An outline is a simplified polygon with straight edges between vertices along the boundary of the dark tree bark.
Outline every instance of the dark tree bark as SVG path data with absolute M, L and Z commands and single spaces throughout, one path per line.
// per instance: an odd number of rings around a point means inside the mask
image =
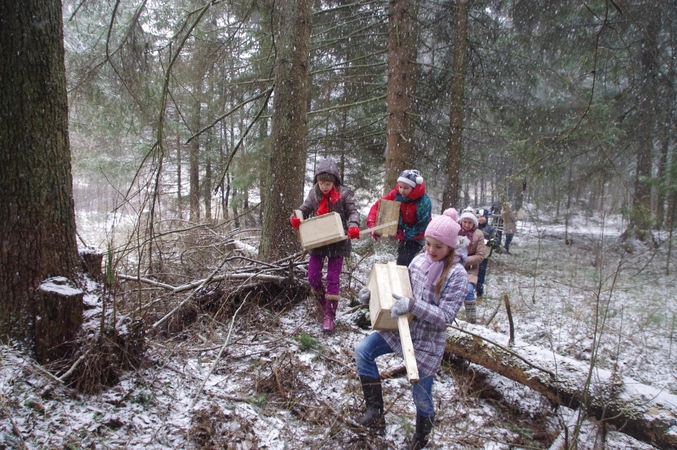
M 447 179 L 443 196 L 442 211 L 453 206 L 459 208 L 460 175 L 462 156 L 463 117 L 466 58 L 467 23 L 467 0 L 459 0 L 457 4 L 456 29 L 454 47 L 453 72 L 451 91 L 450 124 L 450 133 L 446 165 L 446 173 Z
M 311 17 L 312 0 L 283 0 L 280 4 L 280 19 L 279 38 L 277 44 L 278 53 L 275 68 L 275 83 L 272 130 L 272 145 L 270 150 L 265 192 L 266 192 L 263 217 L 263 225 L 259 255 L 264 260 L 276 260 L 286 256 L 300 249 L 298 241 L 289 224 L 289 218 L 293 210 L 302 204 L 305 169 L 305 148 L 310 34 L 312 26 Z
M 390 191 L 395 184 L 399 174 L 402 170 L 415 168 L 414 147 L 414 100 L 415 88 L 414 65 L 416 58 L 416 46 L 415 13 L 414 6 L 410 0 L 391 0 L 389 7 L 388 64 L 387 97 L 387 123 L 385 175 L 384 194 Z
M 182 217 L 183 210 L 182 185 L 182 162 L 181 139 L 181 133 L 177 129 L 176 140 L 176 155 L 177 193 L 177 206 L 178 216 Z M 177 123 L 180 123 L 180 116 L 177 110 Z
M 80 262 L 77 249 L 68 130 L 68 112 L 65 75 L 61 4 L 60 0 L 27 0 L 22 2 L 6 1 L 0 3 L 0 164 L 0 340 L 23 342 L 36 352 L 38 361 L 45 362 L 61 355 L 68 349 L 63 344 L 74 338 L 82 322 L 82 291 L 78 294 Z M 69 288 L 50 290 L 44 281 L 59 276 L 59 283 L 67 284 Z M 37 328 L 50 330 L 46 333 L 37 333 Z
M 190 221 L 196 223 L 200 221 L 200 165 L 200 138 L 197 137 L 191 140 L 189 150 L 189 183 L 190 187 L 189 194 L 190 216 Z M 195 100 L 193 122 L 194 134 L 200 130 L 200 116 L 201 112 L 200 103 L 202 80 L 202 74 L 195 80 L 195 95 L 199 98 Z
M 638 62 L 640 77 L 638 81 L 639 88 L 637 99 L 639 120 L 636 147 L 636 164 L 632 212 L 630 224 L 631 230 L 635 236 L 641 239 L 645 239 L 650 231 L 652 222 L 651 197 L 651 188 L 648 181 L 652 177 L 653 137 L 655 118 L 654 110 L 657 106 L 658 60 L 657 38 L 660 25 L 660 18 L 654 14 L 652 3 L 646 3 L 639 6 L 636 12 L 639 17 L 644 17 L 649 21 L 642 31 Z

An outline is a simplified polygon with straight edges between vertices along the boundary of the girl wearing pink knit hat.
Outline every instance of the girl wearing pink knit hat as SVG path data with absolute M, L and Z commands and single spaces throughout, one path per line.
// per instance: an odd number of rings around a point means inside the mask
M 467 289 L 467 274 L 463 266 L 464 257 L 459 257 L 456 248 L 467 248 L 467 238 L 459 238 L 460 226 L 457 222 L 458 213 L 452 207 L 439 216 L 434 217 L 425 230 L 425 252 L 416 256 L 408 266 L 413 296 L 409 298 L 393 294 L 396 301 L 391 308 L 391 316 L 395 318 L 408 312 L 414 316 L 409 326 L 420 379 L 412 385 L 413 398 L 417 413 L 415 433 L 407 446 L 411 449 L 422 449 L 427 444 L 434 422 L 434 406 L 432 392 L 433 379 L 440 366 L 445 348 L 446 324 L 452 322 L 463 303 Z M 365 398 L 366 412 L 356 420 L 361 426 L 382 428 L 384 424 L 384 406 L 380 375 L 375 359 L 384 354 L 395 353 L 402 357 L 402 345 L 397 331 L 376 331 L 363 339 L 355 348 L 354 355 Z M 363 287 L 358 296 L 363 305 L 369 303 L 370 291 Z

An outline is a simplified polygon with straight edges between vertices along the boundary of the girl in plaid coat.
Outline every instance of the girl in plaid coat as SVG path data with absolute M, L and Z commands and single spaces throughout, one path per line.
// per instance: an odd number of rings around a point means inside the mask
M 446 324 L 452 322 L 463 303 L 467 290 L 467 273 L 463 266 L 465 251 L 456 252 L 459 240 L 460 225 L 456 222 L 457 212 L 452 207 L 431 220 L 425 231 L 425 253 L 417 255 L 408 267 L 412 286 L 413 298 L 401 297 L 394 294 L 396 301 L 391 308 L 391 316 L 395 318 L 408 312 L 415 316 L 410 324 L 410 331 L 420 378 L 412 387 L 413 398 L 417 413 L 415 434 L 409 444 L 409 449 L 422 449 L 427 443 L 434 421 L 434 406 L 432 394 L 433 379 L 441 364 L 445 347 Z M 366 403 L 366 412 L 355 421 L 366 427 L 383 427 L 384 409 L 380 376 L 375 360 L 379 356 L 393 352 L 402 357 L 402 348 L 398 331 L 376 331 L 362 340 L 355 348 L 355 359 Z M 359 292 L 359 300 L 364 304 L 369 303 L 370 293 L 366 287 Z M 459 245 L 464 251 L 467 246 L 467 238 Z

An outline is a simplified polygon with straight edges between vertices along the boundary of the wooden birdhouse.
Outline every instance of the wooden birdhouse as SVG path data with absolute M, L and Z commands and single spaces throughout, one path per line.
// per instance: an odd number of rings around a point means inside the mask
M 390 309 L 395 300 L 392 296 L 393 293 L 410 298 L 413 296 L 410 281 L 408 270 L 407 266 L 398 266 L 393 262 L 385 264 L 374 264 L 368 281 L 367 286 L 371 293 L 370 308 L 370 313 L 372 328 L 378 330 L 398 330 L 397 320 L 391 318 Z M 407 314 L 408 320 L 411 320 L 411 315 Z
M 342 223 L 340 215 L 336 212 L 332 212 L 304 220 L 301 211 L 295 209 L 295 216 L 303 220 L 298 229 L 302 247 L 307 250 L 326 245 L 347 239 Z
M 386 264 L 374 264 L 367 285 L 371 293 L 370 302 L 370 313 L 372 328 L 378 330 L 398 330 L 408 379 L 412 383 L 419 380 L 416 360 L 408 322 L 414 317 L 410 314 L 399 315 L 396 320 L 391 317 L 391 308 L 396 300 L 392 297 L 393 293 L 409 298 L 413 297 L 408 270 L 407 266 L 400 266 L 391 262 Z
M 397 227 L 399 219 L 401 202 L 382 199 L 379 202 L 376 225 L 378 226 L 386 224 L 390 224 L 389 225 L 379 230 L 377 233 L 383 237 L 395 236 L 397 233 Z

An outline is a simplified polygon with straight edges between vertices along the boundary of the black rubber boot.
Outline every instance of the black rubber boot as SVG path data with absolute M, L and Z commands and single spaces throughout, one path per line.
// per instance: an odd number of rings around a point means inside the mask
M 465 300 L 464 302 L 466 317 L 466 321 L 469 323 L 474 324 L 477 322 L 476 301 L 477 300 Z
M 364 427 L 371 427 L 384 428 L 385 424 L 383 419 L 384 413 L 384 405 L 382 393 L 382 387 L 380 378 L 373 378 L 365 376 L 360 376 L 366 406 L 366 410 L 363 415 L 357 418 L 355 422 Z
M 408 449 L 411 450 L 419 450 L 424 448 L 428 442 L 429 436 L 432 430 L 433 426 L 433 417 L 424 417 L 417 414 L 416 421 L 416 430 L 409 444 Z

